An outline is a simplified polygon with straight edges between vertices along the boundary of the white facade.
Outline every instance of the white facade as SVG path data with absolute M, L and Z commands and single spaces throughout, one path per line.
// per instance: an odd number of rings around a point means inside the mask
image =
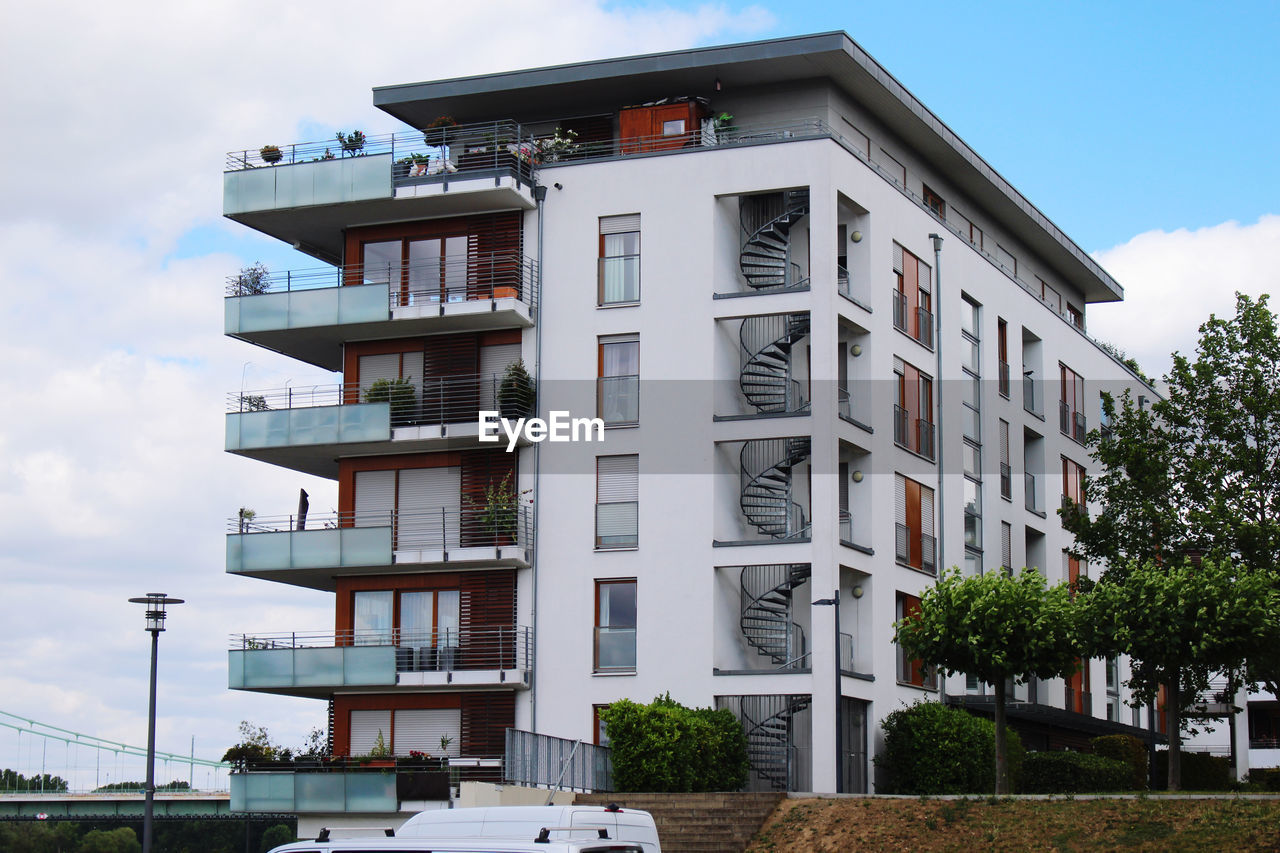
M 540 139 L 580 116 L 612 116 L 610 140 L 583 140 L 561 158 L 541 161 L 535 176 L 546 197 L 499 182 L 488 203 L 466 210 L 465 167 L 451 192 L 400 191 L 376 210 L 335 201 L 333 217 L 346 228 L 520 209 L 523 252 L 538 261 L 542 290 L 527 324 L 511 310 L 493 328 L 519 328 L 523 359 L 539 382 L 538 411 L 611 419 L 603 442 L 526 444 L 518 450 L 519 491 L 536 505 L 536 543 L 516 566 L 515 624 L 532 632 L 528 687 L 514 691 L 514 726 L 589 743 L 597 737 L 594 709 L 624 697 L 643 702 L 665 693 L 688 705 L 730 707 L 745 721 L 753 751 L 753 786 L 822 791 L 872 791 L 881 718 L 915 700 L 981 695 L 963 676 L 931 689 L 892 644 L 893 622 L 935 578 L 938 564 L 986 570 L 1034 565 L 1053 583 L 1071 576 L 1058 505 L 1074 487 L 1068 462 L 1090 469 L 1081 430 L 1098 426 L 1100 393 L 1152 393 L 1082 332 L 1087 303 L 1120 299 L 1119 286 L 901 88 L 864 76 L 875 64 L 841 33 L 509 75 L 502 92 L 484 77 L 375 90 L 376 104 L 417 127 L 445 112 L 470 121 L 512 119 Z M 1032 738 L 1051 748 L 1105 732 L 1108 715 L 1145 727 L 1102 661 L 1089 661 L 1081 681 L 1019 688 Z M 683 125 L 679 148 L 627 133 L 623 107 L 683 95 L 705 95 L 710 107 Z M 461 428 L 361 445 L 359 456 L 455 452 L 446 435 L 471 435 Z M 397 683 L 362 695 L 458 691 L 457 683 L 399 674 Z M 764 241 L 781 253 L 780 279 L 769 279 L 752 247 Z M 394 319 L 344 338 L 342 344 L 401 336 Z M 838 780 L 836 680 L 844 705 L 844 777 Z M 459 571 L 445 559 L 412 569 L 427 575 Z M 429 321 L 413 333 L 454 334 L 458 327 Z M 806 59 L 821 55 L 835 71 L 819 79 Z M 275 234 L 286 226 L 249 216 L 249 224 Z M 386 575 L 411 572 L 398 555 Z M 830 600 L 839 590 L 839 640 Z M 728 130 L 708 117 L 733 112 Z

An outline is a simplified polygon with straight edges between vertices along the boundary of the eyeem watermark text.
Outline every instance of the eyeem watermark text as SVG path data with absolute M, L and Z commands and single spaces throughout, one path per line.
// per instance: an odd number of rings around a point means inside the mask
M 507 452 L 512 452 L 522 434 L 528 442 L 537 443 L 547 440 L 554 442 L 583 441 L 604 441 L 604 421 L 600 418 L 573 418 L 568 411 L 549 411 L 549 419 L 533 418 L 520 418 L 513 420 L 504 417 L 497 411 L 479 411 L 479 442 L 495 443 L 501 440 L 500 431 L 506 435 L 508 441 Z

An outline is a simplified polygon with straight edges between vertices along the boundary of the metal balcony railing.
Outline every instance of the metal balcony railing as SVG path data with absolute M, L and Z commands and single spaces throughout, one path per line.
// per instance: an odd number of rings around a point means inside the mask
M 1035 391 L 1035 382 L 1031 374 L 1024 374 L 1023 379 L 1023 407 L 1026 412 L 1039 416 L 1040 414 L 1040 408 L 1037 402 Z
M 1010 367 L 1008 362 L 1002 360 L 998 362 L 998 391 L 1000 395 L 1008 399 L 1010 395 Z
M 931 573 L 936 572 L 936 540 L 934 536 L 922 533 L 905 524 L 897 523 L 895 527 L 895 558 L 897 562 Z M 912 552 L 918 550 L 918 557 Z
M 231 634 L 229 648 L 234 651 L 256 651 L 318 649 L 357 646 L 396 646 L 396 672 L 517 669 L 529 669 L 532 659 L 533 639 L 532 630 L 524 626 L 486 626 L 479 627 L 438 628 L 431 630 L 406 630 L 397 628 L 348 630 L 339 632 L 298 632 L 255 634 Z
M 910 411 L 895 403 L 894 410 L 894 442 L 912 452 L 931 460 L 934 460 L 934 425 L 927 420 L 910 417 Z
M 1000 493 L 1002 498 L 1011 499 L 1011 482 L 1012 480 L 1011 467 L 1008 463 L 1001 462 L 1000 465 Z
M 846 510 L 839 510 L 838 515 L 839 537 L 842 542 L 853 543 L 853 521 L 851 513 Z
M 847 388 L 838 388 L 838 416 L 850 421 L 854 419 L 851 391 Z
M 1024 483 L 1025 497 L 1024 501 L 1026 509 L 1035 512 L 1039 512 L 1037 494 L 1037 487 L 1035 475 L 1029 472 L 1024 472 Z
M 532 403 L 530 389 L 503 386 L 506 373 L 491 373 L 419 378 L 409 377 L 378 383 L 346 383 L 227 393 L 227 413 L 244 413 L 380 402 L 390 404 L 392 427 L 419 426 L 477 421 L 481 410 L 500 410 L 503 416 L 514 418 L 530 415 Z
M 453 303 L 482 299 L 514 298 L 531 307 L 537 307 L 539 285 L 538 262 L 517 253 L 492 252 L 470 254 L 456 258 L 449 257 L 409 263 L 363 263 L 276 272 L 248 270 L 226 277 L 226 297 L 241 297 L 365 284 L 384 284 L 389 286 L 389 308 L 395 308 L 428 304 Z
M 477 505 L 459 508 L 453 507 L 309 515 L 304 519 L 294 515 L 244 518 L 238 516 L 227 519 L 228 534 L 258 534 L 363 527 L 391 527 L 394 550 L 449 550 L 473 547 L 533 547 L 533 509 L 527 500 L 518 507 Z
M 922 307 L 917 307 L 917 314 L 916 339 L 925 346 L 932 349 L 933 345 L 933 313 Z
M 640 301 L 640 254 L 632 254 L 598 258 L 598 305 L 604 305 L 633 303 Z
M 716 129 L 709 125 L 678 134 L 661 134 L 555 145 L 535 139 L 533 145 L 546 150 L 534 152 L 534 165 L 548 166 L 557 163 L 576 162 L 634 156 L 677 153 L 740 145 L 764 144 L 834 137 L 833 131 L 822 119 L 814 117 L 774 123 L 745 124 L 737 127 Z
M 906 333 L 910 334 L 907 324 L 907 318 L 908 314 L 906 294 L 892 287 L 891 292 L 892 316 L 893 326 L 897 329 Z
M 856 671 L 854 667 L 854 639 L 851 634 L 842 632 L 839 636 L 840 643 L 839 654 L 839 668 L 844 672 L 852 672 Z

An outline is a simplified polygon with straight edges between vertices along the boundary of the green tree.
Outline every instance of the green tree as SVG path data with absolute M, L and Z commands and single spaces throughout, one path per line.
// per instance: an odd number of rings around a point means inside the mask
M 78 853 L 139 853 L 141 846 L 137 836 L 133 829 L 126 827 L 122 827 L 111 830 L 96 829 L 86 833 L 77 849 Z
M 31 777 L 26 777 L 11 769 L 7 768 L 0 772 L 0 790 L 7 791 L 29 791 L 66 792 L 69 784 L 62 778 L 48 774 L 37 774 Z
M 895 623 L 895 640 L 908 656 L 936 666 L 945 674 L 966 673 L 993 685 L 995 694 L 995 730 L 996 794 L 1010 794 L 1007 741 L 1006 702 L 1008 683 L 1023 683 L 1030 674 L 1043 679 L 1070 676 L 1077 668 L 1082 650 L 1079 634 L 1077 608 L 1065 583 L 1046 588 L 1045 580 L 1035 569 L 1024 569 L 1014 577 L 997 571 L 966 578 L 954 566 L 922 594 L 919 614 Z
M 244 719 L 239 725 L 241 741 L 228 749 L 220 760 L 242 766 L 249 764 L 280 760 L 285 761 L 292 759 L 292 750 L 281 747 L 273 742 L 266 727 L 255 725 Z
M 275 824 L 264 831 L 260 845 L 260 853 L 266 853 L 278 846 L 292 842 L 297 840 L 294 830 L 286 824 Z
M 1207 689 L 1210 674 L 1237 668 L 1271 643 L 1280 631 L 1280 593 L 1273 574 L 1222 560 L 1204 559 L 1198 566 L 1185 559 L 1176 563 L 1148 561 L 1125 566 L 1121 572 L 1108 572 L 1081 601 L 1086 623 L 1091 626 L 1094 654 L 1127 654 L 1131 660 L 1131 674 L 1128 683 L 1137 702 L 1153 702 L 1161 685 L 1169 690 L 1167 703 L 1169 748 L 1168 790 L 1181 789 L 1181 741 L 1185 710 L 1199 692 Z

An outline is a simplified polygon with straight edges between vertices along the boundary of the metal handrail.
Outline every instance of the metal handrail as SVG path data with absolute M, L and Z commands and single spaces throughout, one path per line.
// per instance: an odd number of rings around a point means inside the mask
M 1024 492 L 1025 490 L 1024 502 L 1026 509 L 1036 512 L 1039 511 L 1037 507 L 1036 478 L 1034 474 L 1030 472 L 1024 472 Z
M 492 298 L 512 297 L 536 307 L 539 281 L 539 267 L 536 261 L 519 253 L 505 252 L 472 253 L 456 258 L 449 257 L 416 263 L 390 263 L 379 266 L 369 262 L 275 272 L 244 272 L 227 276 L 225 292 L 229 298 L 367 284 L 387 284 L 390 290 L 390 304 L 393 308 L 432 302 L 450 302 Z
M 393 548 L 397 550 L 444 550 L 473 547 L 531 547 L 534 533 L 532 502 L 526 499 L 517 507 L 491 507 L 480 505 L 456 508 L 444 507 L 409 510 L 364 511 L 310 515 L 303 522 L 296 515 L 243 518 L 237 516 L 227 519 L 227 533 L 253 535 L 262 533 L 311 532 L 336 529 L 391 527 Z
M 680 152 L 692 149 L 703 150 L 738 145 L 774 143 L 833 137 L 834 133 L 823 119 L 812 117 L 777 123 L 763 123 L 725 129 L 699 128 L 679 134 L 666 135 L 660 134 L 568 144 L 553 152 L 539 153 L 540 140 L 533 141 L 535 165 L 544 166 L 563 163 Z
M 395 647 L 403 651 L 435 650 L 431 656 L 397 656 L 397 671 L 472 669 L 526 669 L 532 659 L 532 631 L 528 626 L 447 627 L 426 631 L 406 631 L 398 628 L 349 630 L 325 632 L 286 632 L 255 634 L 230 634 L 229 649 L 235 651 L 259 651 L 317 649 L 347 647 Z

